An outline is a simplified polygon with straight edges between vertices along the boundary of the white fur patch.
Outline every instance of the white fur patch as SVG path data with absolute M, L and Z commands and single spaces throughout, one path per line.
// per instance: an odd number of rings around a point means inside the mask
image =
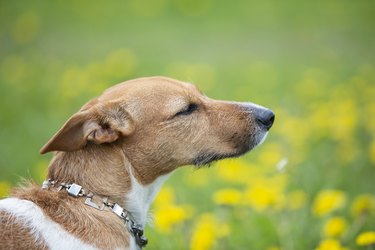
M 268 134 L 268 132 L 266 132 L 266 134 L 265 132 L 263 136 L 257 145 L 261 145 L 265 140 Z
M 140 248 L 136 243 L 135 239 L 132 235 L 130 238 L 130 243 L 129 250 L 139 250 Z
M 63 229 L 62 226 L 51 220 L 43 214 L 43 212 L 37 205 L 30 201 L 13 198 L 8 198 L 0 201 L 0 210 L 6 211 L 17 219 L 17 222 L 24 224 L 26 228 L 27 227 L 37 240 L 43 240 L 46 244 L 49 249 L 54 250 L 78 249 L 83 250 L 91 250 L 98 249 L 85 243 Z
M 125 209 L 130 212 L 136 221 L 138 223 L 144 226 L 147 220 L 147 216 L 148 212 L 150 206 L 160 189 L 163 183 L 169 178 L 170 174 L 171 173 L 157 177 L 155 181 L 148 185 L 144 186 L 139 183 L 132 173 L 130 173 L 131 181 L 131 188 L 130 192 L 126 196 L 126 205 Z

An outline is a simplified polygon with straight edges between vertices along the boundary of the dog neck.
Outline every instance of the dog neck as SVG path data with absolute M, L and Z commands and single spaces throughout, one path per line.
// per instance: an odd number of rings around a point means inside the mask
M 155 180 L 147 185 L 143 185 L 136 177 L 140 174 L 137 171 L 128 160 L 122 149 L 109 144 L 107 147 L 93 145 L 82 150 L 71 152 L 57 152 L 50 163 L 48 174 L 48 179 L 69 183 L 76 183 L 96 194 L 109 197 L 113 201 L 119 204 L 126 210 L 130 212 L 136 223 L 144 227 L 147 221 L 148 210 L 164 181 L 168 178 L 170 174 L 163 175 L 155 178 Z
M 165 181 L 171 175 L 169 174 L 157 177 L 155 181 L 145 186 L 139 183 L 135 177 L 131 173 L 131 187 L 130 191 L 125 195 L 126 203 L 126 210 L 130 212 L 136 221 L 143 226 L 147 223 L 147 216 L 149 208 L 160 189 L 162 185 Z

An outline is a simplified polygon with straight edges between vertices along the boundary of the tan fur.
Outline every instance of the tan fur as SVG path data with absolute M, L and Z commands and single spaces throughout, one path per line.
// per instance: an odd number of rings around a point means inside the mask
M 209 162 L 212 153 L 219 155 L 217 159 L 241 155 L 256 145 L 250 144 L 259 130 L 254 112 L 239 103 L 213 100 L 205 96 L 193 85 L 162 77 L 150 77 L 137 79 L 120 84 L 108 89 L 100 96 L 90 101 L 71 117 L 58 133 L 41 149 L 41 153 L 57 150 L 49 166 L 48 178 L 62 182 L 74 182 L 99 195 L 106 196 L 126 208 L 128 204 L 125 198 L 131 187 L 130 173 L 134 175 L 139 183 L 146 185 L 154 182 L 157 177 L 169 173 L 180 166 L 197 163 L 201 158 Z M 99 211 L 84 205 L 82 198 L 69 197 L 66 192 L 55 192 L 43 190 L 36 186 L 30 186 L 16 190 L 13 195 L 19 198 L 33 201 L 53 220 L 63 226 L 66 230 L 82 240 L 103 249 L 111 249 L 129 246 L 129 235 L 121 220 L 109 211 Z M 184 116 L 175 115 L 193 103 L 199 108 L 191 114 Z M 0 245 L 12 237 L 0 239 Z
M 117 247 L 129 246 L 129 236 L 127 230 L 124 230 L 124 224 L 115 214 L 108 209 L 101 211 L 92 208 L 84 204 L 83 198 L 75 198 L 70 196 L 65 192 L 56 192 L 43 190 L 38 186 L 31 184 L 30 185 L 17 189 L 13 191 L 13 196 L 19 198 L 29 200 L 38 205 L 44 212 L 48 216 L 56 222 L 64 227 L 65 230 L 84 241 L 92 244 L 101 249 L 114 249 Z M 24 249 L 22 248 L 14 248 L 17 249 Z
M 37 239 L 31 234 L 30 229 L 15 218 L 11 215 L 5 212 L 0 211 L 0 225 L 2 225 L 1 229 L 0 238 L 0 249 L 14 250 L 18 249 L 39 250 L 43 250 L 47 249 L 42 239 Z

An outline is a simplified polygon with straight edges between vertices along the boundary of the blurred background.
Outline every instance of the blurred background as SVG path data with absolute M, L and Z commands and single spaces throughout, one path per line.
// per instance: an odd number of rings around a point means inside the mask
M 198 170 L 188 167 L 179 170 L 167 181 L 152 207 L 153 219 L 146 231 L 150 241 L 148 249 L 224 249 L 289 250 L 315 249 L 326 250 L 357 249 L 375 249 L 375 29 L 375 2 L 370 0 L 262 1 L 176 0 L 76 1 L 0 1 L 0 196 L 6 196 L 11 188 L 22 178 L 33 178 L 40 182 L 44 179 L 51 154 L 39 155 L 38 150 L 62 125 L 75 112 L 87 101 L 113 84 L 141 76 L 163 75 L 194 83 L 211 98 L 254 102 L 275 110 L 276 122 L 264 144 L 242 158 L 222 161 L 208 168 Z

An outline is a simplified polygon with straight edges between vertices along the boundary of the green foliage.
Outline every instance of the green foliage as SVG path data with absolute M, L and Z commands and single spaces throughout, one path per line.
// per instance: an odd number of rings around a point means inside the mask
M 153 209 L 156 215 L 155 222 L 146 232 L 150 239 L 150 249 L 318 249 L 358 249 L 374 243 L 375 217 L 374 179 L 375 175 L 375 83 L 374 41 L 375 5 L 374 1 L 266 1 L 164 0 L 150 1 L 138 0 L 98 2 L 100 1 L 1 1 L 0 6 L 0 196 L 5 196 L 10 187 L 22 177 L 42 180 L 51 155 L 40 156 L 37 151 L 83 103 L 113 84 L 141 76 L 164 75 L 195 83 L 211 98 L 255 102 L 273 109 L 276 113 L 276 122 L 265 143 L 241 160 L 225 161 L 209 169 L 195 170 L 188 168 L 177 171 L 166 184 Z M 335 216 L 347 224 L 328 223 Z M 235 193 L 241 199 L 232 200 Z M 169 210 L 169 217 L 162 213 Z

